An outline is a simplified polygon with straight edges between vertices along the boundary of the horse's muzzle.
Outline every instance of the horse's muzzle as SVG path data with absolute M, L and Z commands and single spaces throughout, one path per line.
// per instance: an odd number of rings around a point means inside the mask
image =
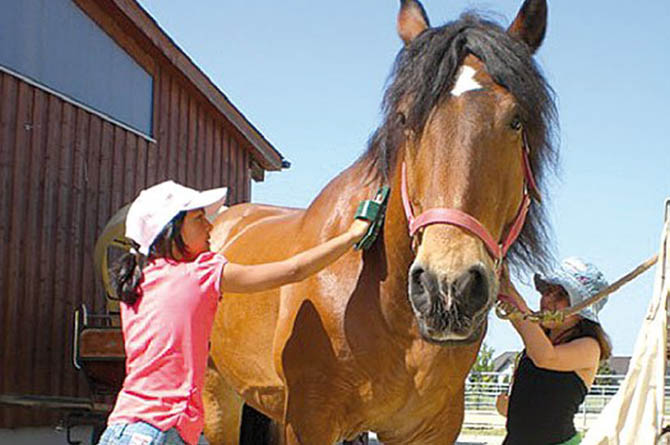
M 410 267 L 409 280 L 409 297 L 412 308 L 417 318 L 422 335 L 426 340 L 437 343 L 468 343 L 478 340 L 489 309 L 492 303 L 493 274 L 488 271 L 485 266 L 478 264 L 471 266 L 464 272 L 451 280 L 443 278 L 416 262 Z

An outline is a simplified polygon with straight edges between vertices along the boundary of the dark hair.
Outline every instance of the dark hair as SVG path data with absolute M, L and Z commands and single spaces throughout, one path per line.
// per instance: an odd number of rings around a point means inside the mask
M 376 177 L 387 183 L 408 129 L 417 137 L 421 134 L 433 108 L 447 98 L 460 66 L 467 55 L 472 54 L 480 59 L 495 82 L 508 90 L 516 98 L 530 147 L 530 163 L 539 187 L 544 190 L 548 174 L 554 171 L 558 161 L 558 123 L 553 91 L 544 78 L 527 45 L 513 37 L 501 26 L 470 11 L 458 20 L 425 30 L 398 54 L 387 85 L 382 106 L 382 123 L 371 137 L 362 159 L 370 161 Z M 552 251 L 548 249 L 549 229 L 544 206 L 532 205 L 520 236 L 512 246 L 508 256 L 508 263 L 520 270 L 547 270 L 552 261 Z
M 600 348 L 600 361 L 606 360 L 612 356 L 612 343 L 608 335 L 600 324 L 586 318 L 582 318 L 575 326 L 570 329 L 570 333 L 566 337 L 565 342 L 584 337 L 590 337 L 597 341 Z
M 139 285 L 143 278 L 143 269 L 147 261 L 158 258 L 165 258 L 169 260 L 176 261 L 173 249 L 173 245 L 182 257 L 187 256 L 187 248 L 181 234 L 181 230 L 186 212 L 182 211 L 178 214 L 166 225 L 151 246 L 148 257 L 136 252 L 139 247 L 136 242 L 130 241 L 135 251 L 123 254 L 114 264 L 110 270 L 112 285 L 119 300 L 129 305 L 133 306 L 142 295 Z
M 562 335 L 558 344 L 566 343 L 579 338 L 588 337 L 595 339 L 598 343 L 600 347 L 600 360 L 601 362 L 610 358 L 612 353 L 612 346 L 610 338 L 599 323 L 585 318 L 579 314 L 580 319 L 577 324 L 569 329 Z M 555 285 L 562 290 L 557 298 L 566 302 L 570 305 L 570 298 L 568 293 L 564 287 L 560 285 Z M 550 330 L 546 328 L 545 332 L 548 336 Z
M 582 317 L 577 324 L 569 330 L 567 334 L 561 339 L 560 343 L 566 343 L 579 338 L 588 337 L 595 339 L 598 343 L 600 347 L 600 360 L 601 362 L 610 358 L 612 353 L 612 345 L 609 337 L 599 323 L 593 321 Z

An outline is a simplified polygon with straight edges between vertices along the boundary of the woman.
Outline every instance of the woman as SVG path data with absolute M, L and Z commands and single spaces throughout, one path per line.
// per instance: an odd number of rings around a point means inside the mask
M 215 215 L 225 199 L 226 189 L 222 188 L 201 192 L 167 181 L 142 191 L 130 207 L 126 219 L 126 237 L 135 243 L 135 248 L 120 259 L 113 273 L 114 284 L 121 301 L 121 316 L 126 356 L 126 377 L 99 444 L 139 445 L 158 444 L 196 444 L 203 428 L 203 404 L 201 396 L 208 354 L 208 341 L 221 292 L 239 293 L 257 292 L 302 280 L 338 259 L 366 234 L 370 222 L 355 220 L 346 232 L 311 249 L 279 262 L 255 265 L 230 264 L 222 255 L 209 251 L 209 234 L 212 226 L 206 217 Z
M 512 320 L 512 324 L 520 335 L 525 346 L 515 372 L 510 396 L 499 395 L 496 404 L 499 412 L 507 417 L 507 435 L 502 445 L 517 445 L 578 444 L 581 438 L 574 426 L 573 419 L 594 380 L 600 363 L 611 356 L 611 344 L 607 335 L 600 325 L 597 314 L 606 303 L 604 298 L 594 305 L 566 318 L 561 322 L 547 322 L 540 325 L 526 320 Z M 560 310 L 577 304 L 596 294 L 608 285 L 601 272 L 593 265 L 576 258 L 570 258 L 563 261 L 558 269 L 546 277 L 534 275 L 535 288 L 541 293 L 540 306 L 542 310 Z M 506 276 L 501 285 L 501 292 L 511 297 L 515 305 L 523 312 L 529 312 L 529 308 Z

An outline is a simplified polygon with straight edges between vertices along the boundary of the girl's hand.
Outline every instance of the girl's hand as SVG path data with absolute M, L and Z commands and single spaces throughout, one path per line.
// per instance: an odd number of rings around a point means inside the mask
M 348 230 L 349 235 L 352 237 L 352 244 L 355 244 L 363 238 L 367 232 L 372 222 L 359 219 L 355 219 L 352 223 Z

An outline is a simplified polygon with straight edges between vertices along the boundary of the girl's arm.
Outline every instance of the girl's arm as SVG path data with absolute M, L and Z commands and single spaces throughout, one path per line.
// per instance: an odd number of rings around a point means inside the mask
M 592 338 L 580 338 L 564 344 L 553 345 L 538 323 L 513 318 L 512 323 L 515 328 L 522 338 L 528 355 L 537 367 L 559 371 L 572 371 L 597 367 L 600 356 L 600 348 L 598 342 Z M 530 311 L 524 300 L 511 283 L 509 276 L 505 273 L 501 282 L 501 291 L 514 299 L 522 312 Z
M 285 260 L 270 263 L 254 265 L 243 265 L 231 263 L 227 264 L 223 270 L 221 287 L 222 292 L 239 293 L 250 293 L 263 291 L 300 281 L 328 266 L 344 254 L 365 235 L 370 225 L 369 221 L 355 220 L 346 232 L 319 245 Z

